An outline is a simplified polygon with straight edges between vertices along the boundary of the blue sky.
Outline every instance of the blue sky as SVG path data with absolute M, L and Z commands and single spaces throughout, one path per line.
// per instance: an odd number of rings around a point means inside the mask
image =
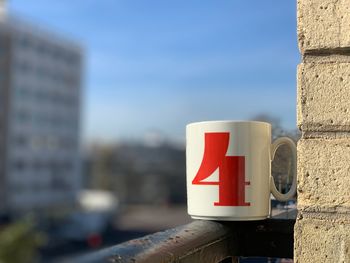
M 81 42 L 85 50 L 86 58 L 83 100 L 83 137 L 85 141 L 104 140 L 114 140 L 140 138 L 150 130 L 156 130 L 173 139 L 180 140 L 184 138 L 185 124 L 195 121 L 222 119 L 249 119 L 258 113 L 266 113 L 280 118 L 283 126 L 289 129 L 295 129 L 296 66 L 299 60 L 296 38 L 296 20 L 295 1 L 272 1 L 222 0 L 218 1 L 200 0 L 178 0 L 174 1 L 150 0 L 62 0 L 58 1 L 36 0 L 11 0 L 10 11 L 44 27 Z

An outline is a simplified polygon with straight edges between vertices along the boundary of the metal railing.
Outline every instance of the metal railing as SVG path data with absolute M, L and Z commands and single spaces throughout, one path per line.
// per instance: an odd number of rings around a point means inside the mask
M 100 262 L 133 263 L 191 263 L 236 262 L 236 257 L 240 256 L 249 257 L 264 257 L 293 258 L 293 231 L 295 219 L 278 219 L 284 216 L 259 221 L 224 222 L 197 220 L 189 224 L 153 234 L 137 239 L 131 240 L 121 244 L 76 258 L 62 261 L 63 262 L 91 263 Z

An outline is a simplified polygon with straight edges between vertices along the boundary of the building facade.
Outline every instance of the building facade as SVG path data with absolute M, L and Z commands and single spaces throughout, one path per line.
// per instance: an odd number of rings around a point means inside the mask
M 45 208 L 53 208 L 72 201 L 81 184 L 79 145 L 80 102 L 82 71 L 82 48 L 77 44 L 14 19 L 7 19 L 0 22 L 0 195 L 1 201 L 0 208 L 15 212 L 22 212 Z

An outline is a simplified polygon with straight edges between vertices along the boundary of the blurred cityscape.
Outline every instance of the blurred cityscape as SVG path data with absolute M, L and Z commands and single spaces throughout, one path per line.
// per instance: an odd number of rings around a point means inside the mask
M 143 140 L 108 143 L 94 143 L 81 145 L 81 108 L 85 53 L 80 44 L 7 14 L 4 1 L 0 9 L 0 228 L 0 263 L 49 262 L 113 244 L 191 221 L 186 212 L 185 157 L 185 145 L 171 141 L 157 132 L 148 133 Z M 290 159 L 288 150 L 281 147 L 273 164 L 274 178 L 280 191 L 287 191 L 291 183 L 289 173 Z M 282 128 L 278 120 L 268 115 L 257 115 L 251 119 L 272 122 L 274 137 L 285 135 L 297 140 L 299 136 L 298 131 L 287 131 Z M 274 203 L 274 207 L 287 208 L 294 204 L 280 204 Z

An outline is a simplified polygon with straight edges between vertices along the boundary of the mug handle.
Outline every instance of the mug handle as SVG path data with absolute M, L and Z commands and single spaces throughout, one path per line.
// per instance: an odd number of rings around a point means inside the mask
M 290 149 L 292 152 L 292 167 L 293 179 L 292 184 L 290 190 L 286 193 L 284 194 L 278 191 L 273 178 L 271 174 L 270 177 L 270 188 L 273 195 L 277 200 L 282 201 L 286 201 L 290 199 L 295 195 L 297 186 L 297 178 L 296 174 L 297 170 L 297 152 L 295 144 L 290 138 L 285 137 L 281 137 L 281 138 L 276 139 L 273 143 L 271 147 L 271 160 L 273 160 L 275 156 L 275 154 L 278 148 L 282 145 L 288 145 Z

